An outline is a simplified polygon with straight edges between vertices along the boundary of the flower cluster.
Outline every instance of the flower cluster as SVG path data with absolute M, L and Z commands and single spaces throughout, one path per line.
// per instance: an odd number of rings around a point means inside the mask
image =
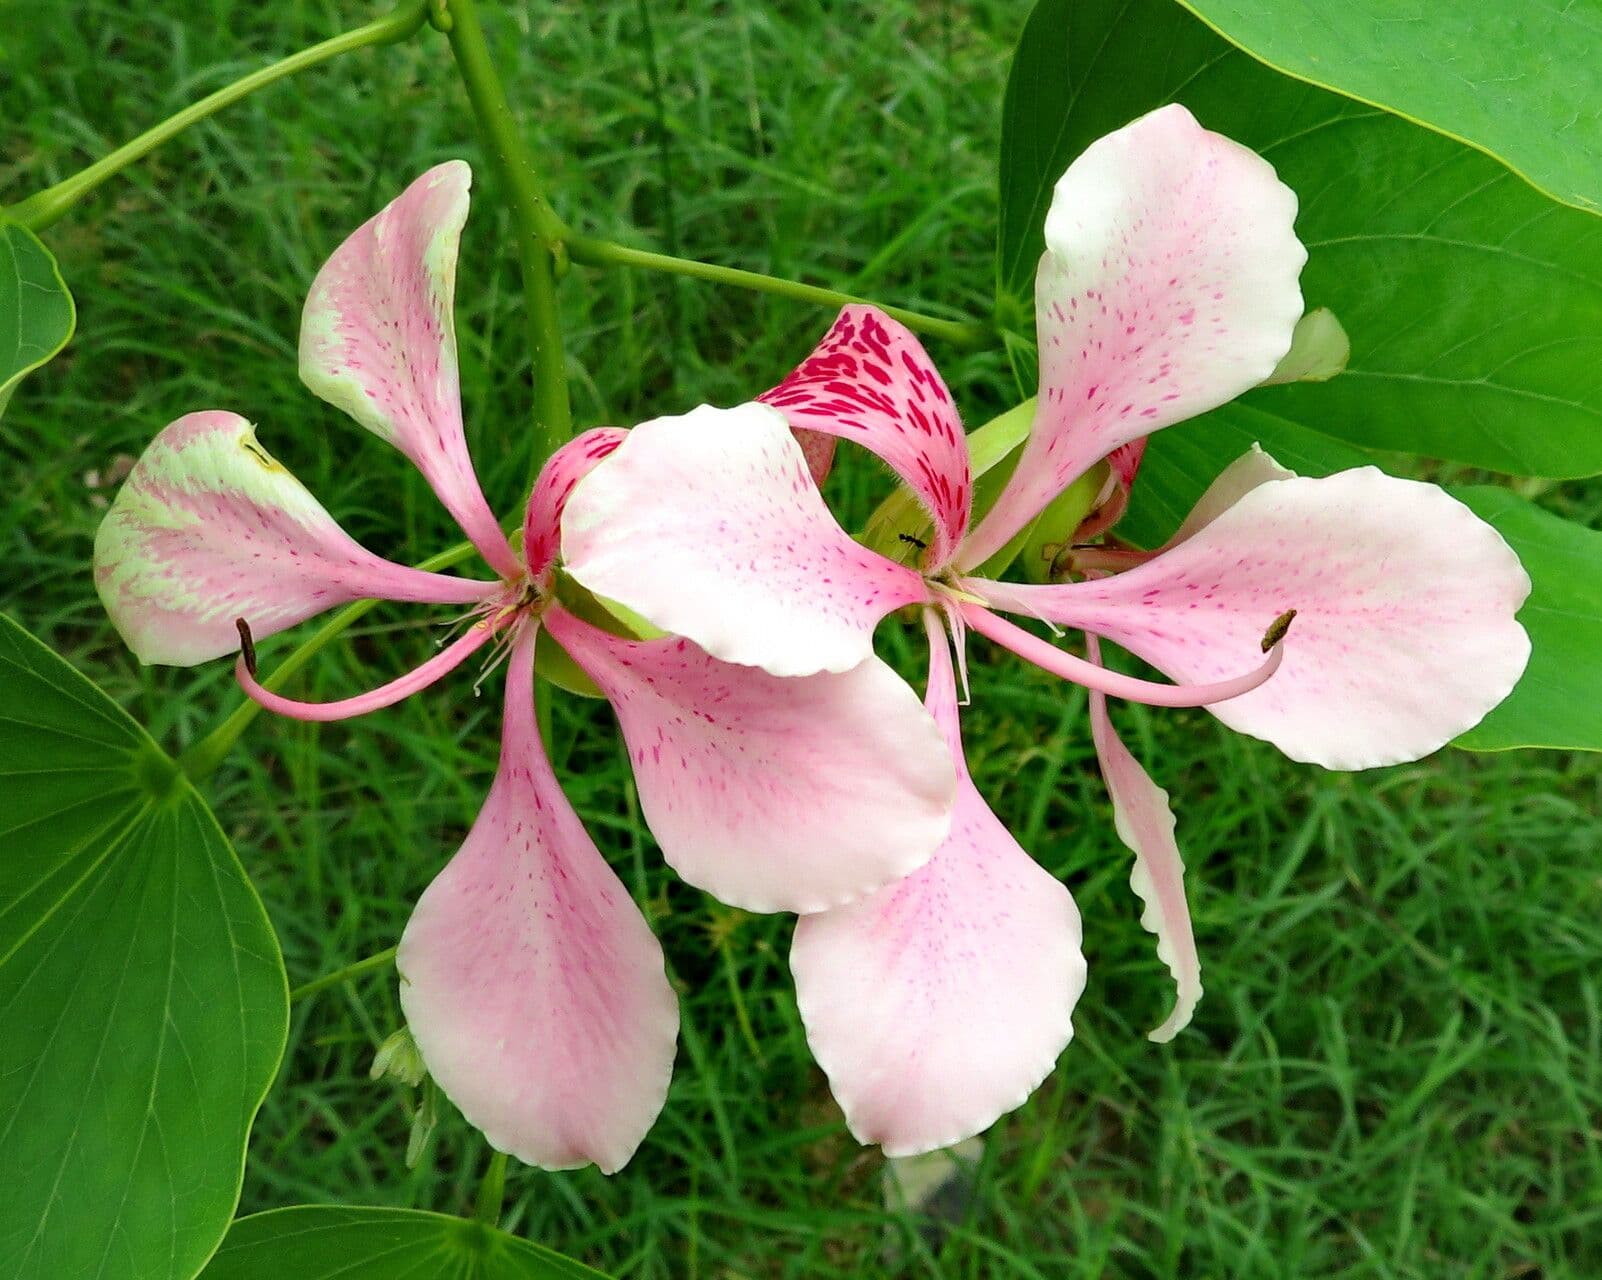
M 1148 553 L 1107 540 L 1138 476 L 1146 436 L 1222 404 L 1270 377 L 1302 316 L 1294 198 L 1264 161 L 1170 106 L 1094 143 L 1061 177 L 1050 208 L 1036 295 L 1041 382 L 1033 426 L 1008 482 L 979 514 L 966 435 L 946 384 L 914 336 L 873 307 L 850 306 L 790 377 L 748 404 L 586 432 L 549 459 L 513 542 L 489 510 L 464 446 L 453 333 L 454 268 L 470 178 L 463 163 L 433 169 L 341 246 L 313 283 L 301 334 L 301 372 L 310 388 L 412 459 L 481 554 L 493 580 L 427 573 L 382 560 L 352 541 L 232 413 L 193 413 L 162 431 L 123 486 L 96 543 L 96 579 L 115 624 L 144 661 L 192 664 L 239 650 L 238 680 L 264 706 L 301 719 L 338 719 L 393 703 L 488 647 L 508 658 L 501 767 L 467 840 L 419 901 L 397 954 L 402 1005 L 426 1065 L 445 1092 L 496 1147 L 548 1168 L 625 1164 L 664 1103 L 678 1017 L 657 941 L 565 799 L 542 747 L 535 713 L 537 644 L 557 644 L 613 704 L 648 823 L 668 863 L 688 882 L 746 910 L 797 912 L 791 963 L 808 1038 L 856 1137 L 898 1156 L 947 1145 L 981 1130 L 1029 1096 L 1067 1045 L 1085 973 L 1078 913 L 1067 889 L 1033 862 L 984 803 L 963 762 L 957 693 L 971 631 L 1090 691 L 1092 735 L 1145 915 L 1178 993 L 1154 1040 L 1178 1034 L 1202 992 L 1168 799 L 1115 735 L 1107 698 L 1209 708 L 1226 724 L 1330 769 L 1357 769 L 1419 758 L 1475 724 L 1520 678 L 1529 645 L 1515 618 L 1529 582 L 1501 537 L 1438 488 L 1365 469 L 1301 479 L 1255 448 L 1220 476 L 1168 544 Z M 462 635 L 410 674 L 371 692 L 326 705 L 295 702 L 257 682 L 250 642 L 360 597 L 467 608 Z M 911 564 L 870 550 L 839 527 L 818 489 L 839 439 L 870 449 L 918 496 L 932 528 Z M 1042 586 L 987 574 L 1061 492 L 1103 476 L 1095 504 Z M 923 700 L 872 652 L 875 628 L 896 610 L 916 611 L 930 640 Z M 1101 665 L 1101 642 L 1115 642 L 1174 681 L 1130 677 Z M 1003 617 L 1007 613 L 1084 633 L 1084 658 Z

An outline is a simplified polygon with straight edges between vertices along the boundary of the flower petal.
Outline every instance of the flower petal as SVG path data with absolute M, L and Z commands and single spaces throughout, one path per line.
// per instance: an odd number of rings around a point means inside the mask
M 1059 180 L 1045 226 L 1046 250 L 1036 283 L 1041 386 L 1035 424 L 1011 483 L 962 551 L 961 566 L 979 565 L 1071 481 L 1116 448 L 1229 401 L 1266 378 L 1289 348 L 1303 306 L 1297 279 L 1307 255 L 1294 232 L 1297 199 L 1262 158 L 1230 140 L 1201 128 L 1185 108 L 1171 104 L 1090 145 Z
M 227 411 L 203 411 L 177 419 L 155 438 L 128 476 L 97 533 L 94 554 L 95 582 L 112 622 L 142 662 L 188 666 L 239 650 L 236 619 L 245 618 L 258 640 L 326 610 L 360 598 L 451 604 L 473 604 L 493 592 L 498 585 L 421 571 L 382 560 L 353 541 L 297 479 L 260 446 L 248 421 Z
M 1182 683 L 1208 681 L 1237 670 L 1257 653 L 1266 628 L 1285 610 L 1296 609 L 1279 670 L 1262 686 L 1210 708 L 1226 725 L 1277 744 L 1291 758 L 1335 769 L 1358 769 L 1419 759 L 1471 727 L 1512 690 L 1528 660 L 1529 640 L 1514 617 L 1529 591 L 1529 580 L 1516 556 L 1494 529 L 1436 486 L 1394 478 L 1367 466 L 1327 477 L 1282 479 L 1253 488 L 1203 529 L 1139 567 L 1106 579 L 1042 587 L 987 582 L 985 597 L 996 606 L 1094 632 L 1117 642 Z
M 545 463 L 526 507 L 524 531 L 524 558 L 534 579 L 540 579 L 556 560 L 560 549 L 560 523 L 562 512 L 573 489 L 599 461 L 613 453 L 628 435 L 623 429 L 603 427 L 584 432 L 556 451 Z
M 667 860 L 684 879 L 732 905 L 755 911 L 818 911 L 851 901 L 923 866 L 950 828 L 955 776 L 943 737 L 911 688 L 880 660 L 872 657 L 846 673 L 787 678 L 717 661 L 682 637 L 635 641 L 613 636 L 555 607 L 547 615 L 548 629 L 612 701 L 627 743 L 646 819 Z
M 660 1111 L 667 1094 L 679 1016 L 659 944 L 620 881 L 605 862 L 563 794 L 540 744 L 533 708 L 533 629 L 518 640 L 509 665 L 502 758 L 490 795 L 459 852 L 423 894 L 403 934 L 397 957 L 402 1008 L 428 1070 L 447 1095 L 496 1148 L 545 1169 L 575 1168 L 594 1161 L 607 1174 L 625 1165 Z
M 950 394 L 930 357 L 909 329 L 876 308 L 865 305 L 847 305 L 812 354 L 778 386 L 758 398 L 783 413 L 793 428 L 820 432 L 859 443 L 885 461 L 920 500 L 934 521 L 934 539 L 927 556 L 930 567 L 939 567 L 948 560 L 966 530 L 972 493 L 968 450 L 963 428 Z
M 300 339 L 300 376 L 312 391 L 403 452 L 421 470 L 446 507 L 495 570 L 504 577 L 516 577 L 520 566 L 482 494 L 466 445 L 461 414 L 453 308 L 459 238 L 468 213 L 471 170 L 464 161 L 450 161 L 429 170 L 339 246 L 314 279 L 304 309 Z
M 1147 1036 L 1159 1044 L 1170 1041 L 1189 1024 L 1202 994 L 1199 963 L 1183 881 L 1184 864 L 1174 836 L 1175 824 L 1167 792 L 1157 786 L 1121 741 L 1112 726 L 1104 694 L 1094 691 L 1089 694 L 1092 737 L 1112 805 L 1117 835 L 1135 856 L 1130 878 L 1131 887 L 1144 904 L 1141 925 L 1157 937 L 1157 954 L 1173 975 L 1176 985 L 1176 1000 L 1167 1018 Z M 1099 646 L 1090 637 L 1092 658 L 1099 660 Z
M 989 810 L 969 779 L 962 761 L 950 654 L 938 623 L 931 622 L 930 709 L 945 730 L 959 771 L 959 789 L 951 836 L 924 869 L 856 904 L 798 920 L 791 955 L 799 1005 L 810 1043 L 855 1136 L 896 1158 L 950 1145 L 989 1127 L 1000 1115 L 1021 1105 L 1049 1072 L 1072 1035 L 1071 1013 L 1086 981 L 1079 915 L 1067 890 L 1028 857 Z
M 1136 439 L 1120 445 L 1109 453 L 1108 461 L 1113 473 L 1126 491 L 1132 488 L 1143 460 L 1148 437 L 1143 435 Z
M 807 471 L 803 457 L 781 413 L 754 402 L 727 410 L 703 406 L 688 414 L 641 423 L 573 489 L 562 518 L 562 551 L 567 573 L 595 594 L 618 602 L 666 632 L 687 637 L 718 659 L 786 676 L 850 670 L 872 655 L 872 630 L 888 612 L 926 596 L 920 574 L 860 546 L 837 525 Z
M 1255 442 L 1250 450 L 1238 458 L 1221 472 L 1199 499 L 1169 541 L 1170 546 L 1185 541 L 1226 511 L 1252 490 L 1264 484 L 1295 477 L 1296 473 L 1282 466 Z

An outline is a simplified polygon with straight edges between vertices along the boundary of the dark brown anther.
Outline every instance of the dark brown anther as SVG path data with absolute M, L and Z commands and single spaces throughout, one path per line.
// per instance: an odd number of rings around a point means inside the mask
M 236 618 L 235 623 L 240 639 L 242 657 L 247 671 L 253 678 L 257 673 L 257 659 L 251 629 L 244 618 Z
M 1266 631 L 1261 642 L 1262 652 L 1267 653 L 1283 640 L 1288 633 L 1292 622 L 1297 614 L 1297 610 L 1292 608 L 1279 615 L 1270 625 Z

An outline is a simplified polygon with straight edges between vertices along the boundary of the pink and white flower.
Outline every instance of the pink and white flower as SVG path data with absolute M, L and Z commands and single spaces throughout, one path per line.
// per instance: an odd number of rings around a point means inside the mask
M 641 425 L 576 487 L 562 520 L 566 568 L 578 581 L 725 660 L 788 676 L 849 669 L 869 655 L 878 621 L 900 606 L 919 604 L 961 638 L 969 628 L 1093 692 L 1093 731 L 1121 834 L 1137 856 L 1132 879 L 1179 988 L 1175 1010 L 1151 1036 L 1167 1040 L 1185 1025 L 1201 990 L 1167 799 L 1118 741 L 1106 713 L 1106 695 L 1171 706 L 1207 705 L 1225 723 L 1326 768 L 1357 769 L 1419 758 L 1471 727 L 1515 686 L 1529 643 L 1514 617 L 1530 585 L 1515 555 L 1492 529 L 1439 489 L 1363 468 L 1320 479 L 1296 478 L 1256 451 L 1220 477 L 1172 544 L 1127 571 L 1044 587 L 986 580 L 974 573 L 1066 488 L 1104 458 L 1127 488 L 1147 434 L 1217 407 L 1266 379 L 1289 347 L 1302 307 L 1295 198 L 1264 160 L 1168 106 L 1092 144 L 1056 184 L 1036 290 L 1041 386 L 1033 427 L 1009 484 L 975 527 L 966 439 L 947 387 L 912 334 L 872 307 L 847 307 L 809 360 L 757 403 Z M 809 1038 L 856 1135 L 896 1156 L 947 1144 L 979 1130 L 1026 1098 L 1066 1044 L 1083 974 L 1076 917 L 1064 890 L 1050 890 L 973 790 L 962 764 L 951 672 L 934 622 L 928 702 L 946 731 L 962 782 L 951 837 L 924 869 L 847 909 L 801 920 L 791 958 Z M 853 542 L 825 507 L 790 428 L 856 441 L 885 461 L 924 504 L 934 531 L 916 568 Z M 1158 684 L 1103 669 L 1095 638 L 1115 641 L 1178 682 Z M 999 610 L 1085 631 L 1091 653 L 1080 659 L 1000 616 Z M 653 548 L 648 566 L 631 551 L 645 542 Z
M 458 239 L 468 211 L 470 170 L 457 161 L 432 169 L 341 245 L 316 278 L 304 311 L 300 370 L 309 386 L 416 463 L 496 576 L 486 581 L 420 571 L 383 560 L 356 544 L 232 412 L 194 412 L 162 430 L 128 477 L 96 538 L 96 583 L 114 623 L 143 662 L 191 665 L 239 650 L 238 679 L 252 697 L 280 714 L 322 722 L 363 714 L 421 690 L 489 645 L 509 655 L 501 761 L 489 797 L 460 850 L 423 895 L 399 945 L 400 1000 L 426 1065 L 445 1092 L 496 1147 L 549 1169 L 595 1163 L 610 1173 L 628 1160 L 664 1103 L 674 1055 L 679 1012 L 658 942 L 561 791 L 535 727 L 535 643 L 544 629 L 612 701 L 630 754 L 645 815 L 668 860 L 686 880 L 748 910 L 812 912 L 845 904 L 922 867 L 947 835 L 957 781 L 942 734 L 913 691 L 876 657 L 793 680 L 718 660 L 686 638 L 639 639 L 594 625 L 566 607 L 558 574 L 558 521 L 573 486 L 626 437 L 612 428 L 587 432 L 551 457 L 528 500 L 520 550 L 508 540 L 485 500 L 466 448 L 458 390 L 453 308 Z M 466 607 L 465 631 L 417 670 L 370 692 L 323 705 L 287 699 L 256 681 L 252 641 L 362 597 Z M 649 539 L 632 556 L 649 564 Z

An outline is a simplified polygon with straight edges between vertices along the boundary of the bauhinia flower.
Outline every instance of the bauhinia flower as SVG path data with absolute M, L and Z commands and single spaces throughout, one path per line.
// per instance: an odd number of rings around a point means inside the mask
M 190 665 L 244 649 L 236 674 L 251 697 L 281 714 L 321 722 L 362 714 L 422 689 L 488 646 L 509 655 L 501 761 L 489 797 L 460 850 L 424 893 L 399 944 L 400 1000 L 425 1064 L 443 1090 L 497 1148 L 549 1169 L 595 1163 L 609 1173 L 626 1163 L 664 1103 L 674 1055 L 679 1014 L 659 943 L 560 789 L 535 727 L 535 641 L 541 629 L 562 646 L 613 704 L 630 754 L 644 814 L 667 859 L 686 880 L 741 908 L 806 912 L 839 906 L 921 867 L 949 829 L 956 779 L 941 733 L 912 690 L 877 658 L 795 680 L 720 661 L 685 638 L 636 639 L 587 622 L 558 598 L 558 518 L 572 486 L 626 435 L 604 428 L 580 436 L 549 459 L 527 503 L 520 550 L 507 539 L 486 502 L 464 443 L 453 317 L 455 266 L 472 175 L 463 162 L 437 166 L 344 242 L 317 276 L 304 310 L 300 370 L 309 387 L 414 461 L 496 575 L 490 582 L 420 571 L 380 559 L 353 541 L 232 412 L 190 413 L 162 431 L 127 478 L 96 539 L 95 576 L 111 619 L 142 661 Z M 360 597 L 465 607 L 460 636 L 414 671 L 368 693 L 321 705 L 291 700 L 257 682 L 252 642 Z
M 1173 1013 L 1151 1036 L 1167 1040 L 1185 1025 L 1202 988 L 1167 798 L 1113 734 L 1104 698 L 1208 707 L 1230 727 L 1273 742 L 1295 759 L 1350 770 L 1419 758 L 1473 725 L 1514 687 L 1529 648 L 1515 615 L 1529 588 L 1517 558 L 1494 531 L 1438 488 L 1363 468 L 1320 479 L 1295 478 L 1255 450 L 1218 479 L 1171 545 L 1123 572 L 1045 587 L 985 580 L 974 571 L 1103 458 L 1127 486 L 1147 434 L 1214 408 L 1266 379 L 1287 351 L 1302 307 L 1295 199 L 1265 161 L 1169 106 L 1093 143 L 1056 184 L 1036 293 L 1041 385 L 1036 416 L 1016 469 L 986 517 L 970 529 L 973 486 L 964 432 L 945 384 L 912 334 L 871 307 L 847 307 L 815 352 L 759 403 L 644 424 L 578 485 L 562 517 L 566 568 L 578 581 L 726 660 L 792 676 L 849 668 L 869 654 L 878 621 L 900 606 L 922 605 L 933 645 L 927 702 L 946 731 L 961 782 L 951 837 L 925 868 L 865 900 L 798 922 L 791 959 L 807 1035 L 855 1134 L 897 1156 L 949 1144 L 983 1128 L 1029 1096 L 1071 1037 L 1070 1013 L 1084 983 L 1077 917 L 1067 891 L 1037 869 L 982 802 L 962 765 L 952 670 L 939 624 L 979 634 L 1092 691 L 1092 727 L 1121 835 L 1136 854 L 1132 880 L 1179 989 Z M 810 477 L 790 427 L 860 443 L 888 464 L 925 506 L 934 529 L 916 569 L 866 549 L 839 528 Z M 1089 659 L 1073 655 L 1000 616 L 997 609 L 1087 632 Z M 1116 642 L 1178 682 L 1161 685 L 1101 667 L 1098 637 Z M 653 546 L 648 567 L 631 553 L 643 541 Z

